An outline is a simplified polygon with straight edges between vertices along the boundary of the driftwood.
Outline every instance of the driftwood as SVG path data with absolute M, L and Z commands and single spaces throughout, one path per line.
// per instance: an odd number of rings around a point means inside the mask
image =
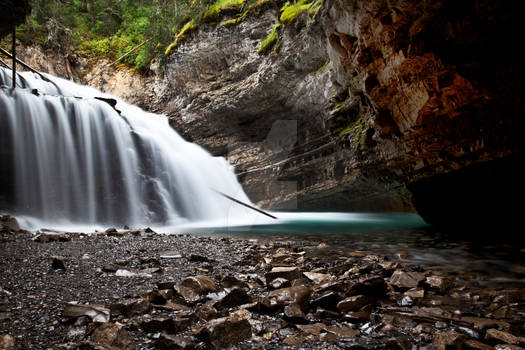
M 9 69 L 11 69 L 11 68 L 5 61 L 0 58 L 0 64 L 5 67 Z
M 145 44 L 151 40 L 152 39 L 149 39 L 136 46 L 129 51 L 127 52 L 116 60 L 109 64 L 108 65 L 107 67 L 111 66 L 118 62 L 129 55 L 130 54 L 137 49 L 141 47 Z
M 244 206 L 255 211 L 272 218 L 275 219 L 277 219 L 278 218 L 260 209 L 243 202 L 232 197 L 217 190 L 214 191 L 217 192 L 217 193 L 234 202 Z

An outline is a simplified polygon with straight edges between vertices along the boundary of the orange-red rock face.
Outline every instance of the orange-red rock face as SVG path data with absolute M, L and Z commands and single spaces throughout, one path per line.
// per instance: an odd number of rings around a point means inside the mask
M 340 88 L 343 97 L 362 93 L 370 98 L 374 111 L 368 120 L 373 127 L 377 145 L 367 153 L 377 153 L 396 170 L 403 182 L 408 183 L 424 179 L 432 186 L 431 177 L 484 162 L 489 162 L 518 153 L 519 122 L 525 112 L 521 83 L 523 69 L 516 52 L 515 36 L 519 28 L 518 8 L 510 1 L 393 1 L 327 0 L 326 32 L 328 39 L 328 51 L 335 68 L 335 81 Z M 417 195 L 421 206 L 427 193 L 420 186 Z

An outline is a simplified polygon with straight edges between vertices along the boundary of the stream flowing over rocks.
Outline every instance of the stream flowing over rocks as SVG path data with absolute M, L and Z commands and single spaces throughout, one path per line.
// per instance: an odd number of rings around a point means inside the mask
M 433 265 L 420 266 L 369 252 L 350 250 L 322 241 L 282 238 L 272 240 L 159 234 L 150 229 L 132 230 L 111 229 L 90 234 L 44 230 L 34 234 L 21 230 L 13 218 L 4 216 L 0 233 L 0 349 L 215 349 L 222 348 L 245 349 L 469 349 L 523 349 L 525 345 L 525 295 L 522 282 L 488 280 L 484 272 L 456 271 Z

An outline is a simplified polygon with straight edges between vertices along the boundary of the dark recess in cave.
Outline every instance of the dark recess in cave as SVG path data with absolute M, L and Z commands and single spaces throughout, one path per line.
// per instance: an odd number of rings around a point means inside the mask
M 523 173 L 520 169 L 519 154 L 516 154 L 492 161 L 475 165 L 452 172 L 435 176 L 410 183 L 408 187 L 412 194 L 415 206 L 419 214 L 428 222 L 437 226 L 466 228 L 476 227 L 474 231 L 464 230 L 464 234 L 478 234 L 486 229 L 491 231 L 495 234 L 513 234 L 513 232 L 493 231 L 498 228 L 505 229 L 511 229 L 518 226 L 521 221 L 521 215 L 519 211 L 521 199 L 521 187 Z

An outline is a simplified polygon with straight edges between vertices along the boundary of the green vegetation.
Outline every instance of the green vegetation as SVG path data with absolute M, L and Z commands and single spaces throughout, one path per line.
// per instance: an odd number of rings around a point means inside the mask
M 293 3 L 287 2 L 282 6 L 281 11 L 280 21 L 285 24 L 289 25 L 293 23 L 298 16 L 303 12 L 311 9 L 314 5 L 320 7 L 313 12 L 314 16 L 322 5 L 322 0 L 318 0 L 314 2 L 307 3 L 307 0 L 299 0 Z M 309 12 L 311 16 L 312 13 Z M 320 5 L 318 3 L 319 1 Z
M 278 23 L 273 26 L 273 27 L 271 31 L 267 37 L 261 43 L 260 47 L 258 48 L 258 52 L 259 54 L 263 54 L 269 51 L 270 49 L 275 47 L 279 38 L 278 30 L 282 24 Z
M 220 25 L 227 26 L 236 25 L 249 16 L 257 16 L 263 11 L 274 6 L 282 6 L 283 0 L 120 0 L 29 0 L 33 11 L 24 24 L 17 26 L 17 38 L 25 44 L 39 44 L 46 48 L 66 54 L 78 53 L 94 61 L 104 58 L 113 61 L 121 58 L 120 63 L 133 67 L 142 72 L 146 71 L 154 59 L 163 63 L 166 59 L 190 33 L 200 26 L 210 23 L 219 23 L 222 17 L 228 16 Z M 322 6 L 322 0 L 316 0 L 309 3 L 304 0 L 299 0 L 294 3 L 287 2 L 281 9 L 280 21 L 284 24 L 291 24 L 300 13 L 307 10 L 312 18 Z M 279 23 L 272 28 L 267 38 L 262 41 L 258 51 L 263 54 L 271 49 L 278 51 L 282 43 L 279 37 Z M 11 39 L 9 35 L 2 40 L 2 46 L 8 47 Z
M 237 12 L 241 10 L 246 1 L 247 0 L 217 0 L 215 3 L 207 7 L 206 11 L 203 13 L 202 18 L 205 22 L 212 22 L 216 21 L 221 14 L 225 12 L 230 12 L 234 11 Z

